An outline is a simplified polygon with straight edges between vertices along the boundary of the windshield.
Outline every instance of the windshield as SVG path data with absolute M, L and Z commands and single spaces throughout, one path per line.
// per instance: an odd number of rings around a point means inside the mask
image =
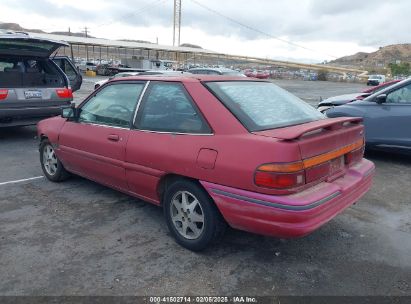
M 206 85 L 249 131 L 259 131 L 288 126 L 324 119 L 325 116 L 297 97 L 270 82 L 232 81 L 226 82 L 207 82 Z
M 379 79 L 377 80 L 382 79 L 382 77 L 378 75 L 371 75 L 370 74 L 369 79 Z
M 245 76 L 241 73 L 236 71 L 223 71 L 222 74 L 224 75 L 239 76 Z

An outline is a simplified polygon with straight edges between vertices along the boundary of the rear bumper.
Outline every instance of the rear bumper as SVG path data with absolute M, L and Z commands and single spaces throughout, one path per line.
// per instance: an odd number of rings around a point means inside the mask
M 360 199 L 370 189 L 375 168 L 372 162 L 364 159 L 362 161 L 349 169 L 344 176 L 331 182 L 325 182 L 296 194 L 281 196 L 262 194 L 238 189 L 205 182 L 201 182 L 216 204 L 228 224 L 234 228 L 265 235 L 288 238 L 304 236 L 315 230 Z
M 367 85 L 376 86 L 380 84 L 381 83 L 377 80 L 368 80 L 367 83 Z
M 63 104 L 50 106 L 34 107 L 7 108 L 0 108 L 0 127 L 22 126 L 35 124 L 42 119 L 58 115 L 61 113 L 61 108 L 65 106 L 69 106 L 71 102 L 68 102 Z

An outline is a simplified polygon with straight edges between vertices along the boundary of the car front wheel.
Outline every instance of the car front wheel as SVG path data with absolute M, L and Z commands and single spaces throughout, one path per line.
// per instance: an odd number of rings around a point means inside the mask
M 166 191 L 164 199 L 164 212 L 168 227 L 175 240 L 182 246 L 190 250 L 199 251 L 204 249 L 211 244 L 219 240 L 222 236 L 227 225 L 212 200 L 205 191 L 196 182 L 185 180 L 179 180 L 170 185 Z
M 69 177 L 69 173 L 65 169 L 59 159 L 58 159 L 53 147 L 48 140 L 42 140 L 40 147 L 40 159 L 41 167 L 45 176 L 51 181 L 55 182 L 59 182 L 64 180 Z

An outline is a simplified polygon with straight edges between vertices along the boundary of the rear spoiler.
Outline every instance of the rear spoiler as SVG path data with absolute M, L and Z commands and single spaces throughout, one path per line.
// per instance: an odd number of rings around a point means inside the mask
M 272 137 L 285 140 L 295 140 L 308 133 L 315 132 L 319 132 L 323 130 L 337 130 L 349 125 L 357 125 L 362 124 L 363 118 L 359 117 L 341 117 L 339 118 L 330 118 L 316 121 L 299 125 L 263 131 L 253 132 L 255 134 L 259 135 Z

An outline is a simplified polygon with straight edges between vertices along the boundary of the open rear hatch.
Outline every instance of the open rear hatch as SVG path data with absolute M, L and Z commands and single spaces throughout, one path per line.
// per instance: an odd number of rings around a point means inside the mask
M 33 57 L 48 58 L 55 51 L 62 46 L 70 46 L 65 42 L 48 39 L 37 37 L 32 37 L 26 34 L 9 34 L 1 35 L 0 33 L 0 55 L 21 56 L 28 56 Z
M 293 143 L 297 143 L 300 150 L 301 160 L 291 164 L 269 164 L 258 167 L 262 178 L 269 178 L 268 174 L 272 172 L 284 174 L 295 174 L 297 171 L 300 175 L 299 182 L 291 186 L 296 187 L 304 186 L 314 182 L 325 180 L 332 180 L 345 174 L 345 169 L 352 164 L 362 159 L 364 148 L 364 138 L 362 122 L 362 118 L 338 118 L 326 119 L 288 127 L 262 131 L 253 132 L 253 134 L 262 136 L 271 137 L 283 141 Z

